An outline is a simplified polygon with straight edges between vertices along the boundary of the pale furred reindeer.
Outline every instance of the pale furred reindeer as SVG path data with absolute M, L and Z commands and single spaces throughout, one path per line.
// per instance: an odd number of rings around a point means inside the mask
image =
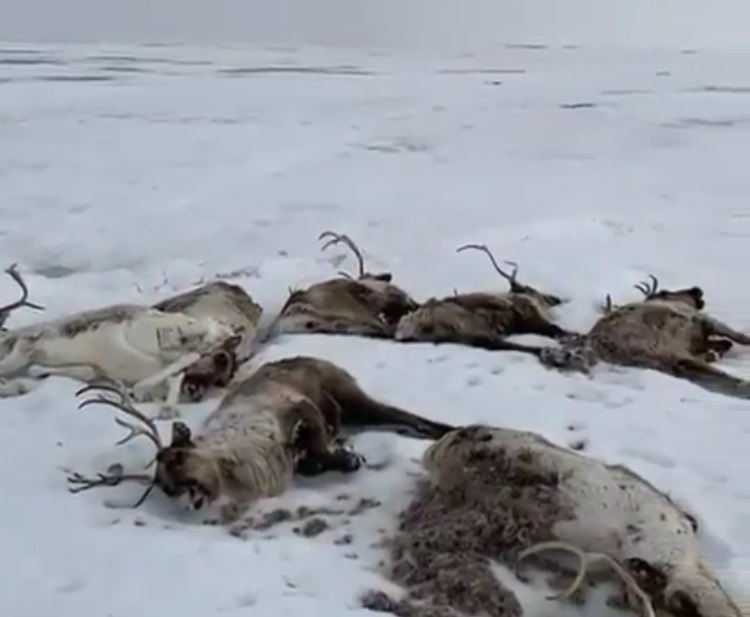
M 196 434 L 180 421 L 173 422 L 171 444 L 163 445 L 156 426 L 135 408 L 124 395 L 119 402 L 100 397 L 84 401 L 81 406 L 99 402 L 113 406 L 145 423 L 145 430 L 119 421 L 132 429 L 125 441 L 139 434 L 145 434 L 157 447 L 155 474 L 126 474 L 118 465 L 109 473 L 90 479 L 74 473 L 69 479 L 73 492 L 99 486 L 112 486 L 124 480 L 144 481 L 159 488 L 169 497 L 187 499 L 186 506 L 196 511 L 215 505 L 223 522 L 235 521 L 255 500 L 280 494 L 291 485 L 294 474 L 311 476 L 330 471 L 349 473 L 359 469 L 363 458 L 342 444 L 342 430 L 386 430 L 420 438 L 436 439 L 454 428 L 376 400 L 363 391 L 352 375 L 330 362 L 312 357 L 298 356 L 264 364 L 254 373 L 230 389 Z
M 523 347 L 504 340 L 509 336 L 521 334 L 536 334 L 558 339 L 567 336 L 568 332 L 553 322 L 550 312 L 552 308 L 562 304 L 563 300 L 554 295 L 543 293 L 530 286 L 517 282 L 518 265 L 508 261 L 513 270 L 508 274 L 499 265 L 486 245 L 469 244 L 458 248 L 457 252 L 473 249 L 485 253 L 489 258 L 496 272 L 510 283 L 509 292 L 490 292 L 458 293 L 441 299 L 431 298 L 416 310 L 403 316 L 396 327 L 395 340 L 406 342 L 454 343 L 491 350 L 511 350 L 526 351 Z
M 342 277 L 313 284 L 306 289 L 291 291 L 290 295 L 268 332 L 266 338 L 289 333 L 317 333 L 351 335 L 378 338 L 392 338 L 397 323 L 402 316 L 418 307 L 416 301 L 392 282 L 392 273 L 371 274 L 365 270 L 363 257 L 359 249 L 348 235 L 325 231 L 319 235 L 319 240 L 328 239 L 321 251 L 338 243 L 344 243 L 356 256 L 358 264 L 358 274 L 356 278 L 341 272 Z
M 256 349 L 258 325 L 264 310 L 241 286 L 221 280 L 216 280 L 164 299 L 152 305 L 152 308 L 168 313 L 181 313 L 197 319 L 211 318 L 228 327 L 241 337 L 240 343 L 219 349 L 215 354 L 206 356 L 184 372 L 183 392 L 190 401 L 203 401 L 210 390 L 227 387 L 235 375 L 239 365 L 252 357 Z
M 635 286 L 644 296 L 643 301 L 614 306 L 609 295 L 603 309 L 603 314 L 587 334 L 566 342 L 558 349 L 551 348 L 541 353 L 541 362 L 552 367 L 587 371 L 598 361 L 624 366 L 652 369 L 690 381 L 708 390 L 737 398 L 750 399 L 750 382 L 731 375 L 712 365 L 732 348 L 733 344 L 750 345 L 750 335 L 744 334 L 703 312 L 705 305 L 703 289 L 695 286 L 676 290 L 658 290 L 658 279 L 651 276 L 651 283 L 644 282 Z
M 117 304 L 0 332 L 0 397 L 20 396 L 36 388 L 45 377 L 64 376 L 87 384 L 106 377 L 132 389 L 133 396 L 142 401 L 163 400 L 159 414 L 169 417 L 179 413 L 177 406 L 185 370 L 220 349 L 230 349 L 239 339 L 231 328 L 208 316 L 198 319 L 182 313 L 170 313 L 135 304 Z M 0 314 L 7 318 L 8 313 L 23 304 L 18 302 L 0 309 Z M 22 277 L 15 271 L 14 279 L 18 281 Z M 24 304 L 27 292 L 24 285 Z
M 572 586 L 559 597 L 570 597 L 599 564 L 610 567 L 626 585 L 625 601 L 635 610 L 648 617 L 742 617 L 739 608 L 729 596 L 700 553 L 697 521 L 665 493 L 625 466 L 608 464 L 554 444 L 537 433 L 475 425 L 454 430 L 429 446 L 423 456 L 423 463 L 433 484 L 440 490 L 471 490 L 472 483 L 476 483 L 475 499 L 491 498 L 492 486 L 516 489 L 514 499 L 533 499 L 543 494 L 548 507 L 533 506 L 526 511 L 544 513 L 536 528 L 544 536 L 517 538 L 524 548 L 517 556 L 519 561 L 538 553 L 557 550 L 577 555 L 580 560 L 578 574 Z M 490 466 L 482 473 L 482 461 L 501 457 L 508 465 L 500 476 Z M 534 486 L 544 484 L 542 493 L 534 493 Z M 519 486 L 507 485 L 519 479 Z

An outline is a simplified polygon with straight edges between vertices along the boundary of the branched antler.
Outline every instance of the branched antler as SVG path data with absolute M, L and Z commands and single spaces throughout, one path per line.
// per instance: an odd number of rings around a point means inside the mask
M 650 281 L 643 281 L 633 286 L 638 290 L 647 298 L 651 297 L 657 292 L 659 283 L 657 278 L 655 276 L 650 274 L 649 277 Z
M 470 249 L 477 250 L 486 254 L 489 258 L 496 272 L 509 282 L 512 291 L 520 290 L 520 286 L 517 281 L 517 276 L 519 268 L 518 263 L 511 261 L 503 261 L 508 265 L 512 266 L 512 270 L 510 274 L 501 269 L 489 248 L 483 244 L 468 244 L 460 246 L 456 250 L 456 252 L 461 252 Z
M 143 435 L 156 446 L 158 452 L 162 450 L 164 446 L 154 421 L 146 416 L 136 408 L 132 399 L 123 388 L 113 383 L 102 383 L 84 386 L 76 392 L 76 396 L 95 390 L 101 390 L 116 394 L 120 397 L 119 401 L 108 399 L 101 395 L 82 401 L 77 407 L 81 409 L 92 404 L 101 404 L 113 407 L 136 419 L 145 425 L 145 428 L 115 417 L 115 422 L 130 431 L 122 440 L 116 441 L 116 445 L 122 445 L 139 436 Z M 68 478 L 70 492 L 75 493 L 101 486 L 115 486 L 127 480 L 147 482 L 149 486 L 133 507 L 138 507 L 147 497 L 155 485 L 155 479 L 148 474 L 125 473 L 121 464 L 113 464 L 108 468 L 106 473 L 98 473 L 95 478 L 86 477 L 78 473 L 72 473 Z M 149 467 L 156 461 L 156 457 L 145 466 Z
M 347 234 L 339 234 L 330 230 L 326 230 L 319 235 L 318 240 L 322 240 L 325 238 L 330 238 L 321 248 L 321 252 L 325 250 L 329 247 L 339 243 L 345 244 L 354 254 L 358 262 L 359 277 L 365 276 L 364 260 L 361 252 L 359 249 Z M 354 277 L 344 272 L 339 272 L 339 274 L 351 279 Z
M 116 401 L 100 396 L 83 401 L 77 407 L 81 409 L 92 404 L 101 404 L 113 407 L 138 420 L 144 424 L 145 428 L 123 420 L 115 418 L 117 424 L 129 430 L 129 434 L 115 444 L 120 446 L 141 435 L 147 438 L 160 450 L 164 447 L 159 434 L 158 429 L 154 421 L 146 416 L 136 408 L 132 399 L 124 389 L 112 384 L 91 384 L 81 388 L 76 393 L 76 397 L 93 390 L 101 390 L 114 393 L 120 396 L 120 401 Z
M 579 558 L 579 568 L 573 583 L 562 593 L 549 596 L 550 600 L 555 599 L 568 598 L 579 589 L 584 582 L 590 565 L 598 561 L 602 561 L 608 564 L 621 579 L 628 590 L 632 592 L 642 603 L 645 617 L 657 617 L 650 597 L 638 584 L 634 578 L 616 559 L 604 553 L 592 552 L 586 552 L 579 548 L 568 543 L 555 541 L 547 541 L 533 545 L 521 553 L 518 557 L 518 562 L 534 554 L 549 550 L 558 550 L 570 553 Z
M 15 263 L 8 267 L 5 271 L 21 289 L 21 298 L 14 302 L 0 307 L 0 328 L 4 327 L 5 323 L 12 312 L 17 309 L 24 306 L 38 310 L 44 310 L 43 306 L 28 301 L 28 297 L 29 293 L 28 288 L 22 276 L 18 270 L 18 265 Z
M 141 505 L 153 488 L 154 484 L 153 476 L 146 474 L 125 473 L 122 465 L 118 463 L 114 463 L 108 467 L 106 473 L 97 473 L 96 477 L 88 477 L 76 472 L 71 473 L 68 477 L 69 491 L 74 494 L 100 486 L 107 486 L 111 487 L 119 485 L 123 481 L 130 480 L 145 483 L 149 485 L 142 495 L 133 506 L 136 507 Z

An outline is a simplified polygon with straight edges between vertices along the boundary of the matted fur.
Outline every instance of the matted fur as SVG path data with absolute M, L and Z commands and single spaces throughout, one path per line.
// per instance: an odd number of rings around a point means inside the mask
M 347 275 L 343 277 L 317 283 L 303 290 L 292 291 L 268 333 L 269 337 L 283 334 L 298 333 L 317 333 L 351 335 L 379 338 L 392 338 L 397 324 L 402 316 L 418 307 L 417 302 L 406 292 L 394 284 L 390 273 L 371 274 L 365 271 L 361 252 L 347 235 L 324 232 L 319 238 L 333 237 L 322 249 L 338 242 L 344 242 L 357 256 L 359 263 L 359 272 L 356 278 Z
M 554 322 L 550 312 L 552 308 L 561 304 L 562 300 L 554 295 L 543 293 L 530 286 L 517 283 L 517 265 L 510 275 L 501 269 L 489 249 L 483 245 L 467 245 L 457 250 L 475 249 L 480 250 L 488 255 L 496 271 L 510 283 L 509 292 L 480 292 L 456 294 L 441 299 L 431 298 L 416 310 L 403 316 L 396 327 L 395 339 L 404 342 L 454 343 L 487 349 L 508 349 L 503 341 L 505 337 L 518 334 L 535 334 L 557 338 L 569 334 Z
M 567 543 L 587 552 L 605 553 L 632 570 L 645 583 L 652 583 L 652 600 L 657 609 L 672 617 L 740 617 L 740 612 L 700 555 L 695 520 L 663 492 L 624 466 L 607 464 L 556 445 L 535 433 L 483 426 L 470 426 L 450 432 L 425 450 L 423 462 L 435 487 L 427 500 L 412 506 L 413 513 L 426 507 L 437 522 L 455 520 L 459 528 L 465 531 L 457 535 L 467 550 L 497 551 L 492 557 L 506 562 L 531 545 L 551 539 Z M 412 525 L 416 534 L 420 525 L 429 526 L 430 517 L 420 514 L 420 523 Z M 450 542 L 450 534 L 437 534 L 433 542 Z
M 436 438 L 453 429 L 448 425 L 438 423 L 376 400 L 367 395 L 348 372 L 330 362 L 312 357 L 299 356 L 265 364 L 230 390 L 195 435 L 181 422 L 174 423 L 171 445 L 159 449 L 155 482 L 166 494 L 175 497 L 187 496 L 195 509 L 216 503 L 224 521 L 232 520 L 258 499 L 279 494 L 290 484 L 294 474 L 315 475 L 329 471 L 354 472 L 361 466 L 361 457 L 341 445 L 342 429 L 380 429 L 423 438 Z M 111 479 L 116 483 L 123 478 L 121 474 Z M 91 486 L 108 482 L 92 481 Z
M 247 338 L 254 338 L 263 310 L 241 286 L 221 280 L 216 280 L 187 291 L 166 298 L 154 304 L 153 308 L 164 312 L 185 314 L 198 319 L 210 317 L 229 327 Z
M 242 338 L 233 348 L 219 350 L 213 357 L 206 358 L 186 371 L 183 390 L 189 399 L 195 401 L 204 400 L 207 392 L 214 388 L 223 388 L 228 385 L 235 374 L 239 364 L 249 359 L 254 354 L 259 322 L 264 311 L 241 286 L 220 280 L 216 280 L 164 299 L 154 304 L 153 308 L 164 312 L 185 314 L 198 319 L 211 318 L 230 328 Z
M 706 389 L 726 395 L 750 400 L 750 382 L 731 375 L 712 365 L 736 343 L 750 346 L 750 336 L 736 330 L 703 312 L 704 305 L 703 291 L 697 287 L 674 290 L 656 291 L 657 283 L 654 278 L 653 288 L 639 287 L 645 296 L 643 301 L 613 307 L 610 301 L 602 316 L 587 334 L 567 343 L 559 350 L 550 349 L 541 355 L 542 361 L 549 366 L 589 370 L 598 360 L 618 365 L 651 369 L 689 380 Z
M 0 389 L 0 396 L 12 396 L 28 392 L 38 382 L 24 381 L 31 377 L 37 379 L 55 375 L 64 376 L 86 383 L 108 379 L 134 388 L 134 395 L 141 400 L 167 400 L 163 411 L 173 413 L 179 391 L 175 380 L 188 365 L 234 338 L 233 331 L 210 317 L 197 319 L 181 313 L 167 313 L 145 306 L 133 304 L 120 304 L 90 310 L 0 333 L 0 379 L 4 380 Z

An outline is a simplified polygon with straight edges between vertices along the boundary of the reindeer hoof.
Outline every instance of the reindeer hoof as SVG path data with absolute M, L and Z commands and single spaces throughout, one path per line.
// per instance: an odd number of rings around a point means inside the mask
M 181 417 L 181 413 L 179 407 L 174 405 L 166 404 L 162 404 L 159 408 L 157 418 L 161 420 L 171 420 L 176 419 Z
M 19 380 L 8 381 L 4 380 L 0 380 L 0 398 L 10 398 L 20 396 L 28 393 L 32 388 L 27 384 Z
M 242 514 L 242 510 L 239 505 L 233 502 L 229 502 L 221 506 L 219 510 L 219 524 L 225 525 L 237 522 Z
M 361 469 L 362 466 L 366 463 L 366 459 L 361 455 L 348 449 L 343 449 L 343 448 L 333 453 L 338 460 L 339 464 L 337 465 L 338 469 L 341 473 L 353 473 Z

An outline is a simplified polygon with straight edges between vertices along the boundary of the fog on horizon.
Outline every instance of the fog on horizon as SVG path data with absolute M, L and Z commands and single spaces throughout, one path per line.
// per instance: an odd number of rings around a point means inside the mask
M 477 49 L 512 42 L 559 44 L 571 43 L 601 45 L 747 47 L 746 25 L 750 7 L 740 0 L 540 0 L 0 0 L 0 40 L 37 42 L 178 43 L 210 44 L 267 43 L 300 45 L 309 43 L 357 47 L 419 48 L 438 50 Z

